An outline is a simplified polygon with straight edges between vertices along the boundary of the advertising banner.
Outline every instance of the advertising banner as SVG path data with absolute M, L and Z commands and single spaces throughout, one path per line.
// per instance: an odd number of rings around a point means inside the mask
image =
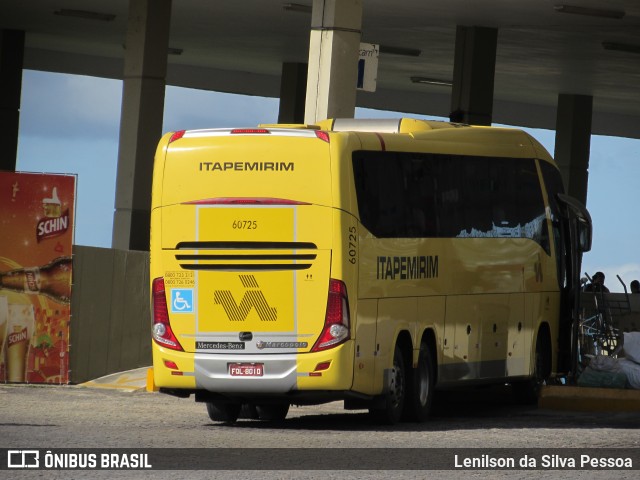
M 0 172 L 0 283 L 0 382 L 65 384 L 69 382 L 69 333 L 72 274 L 72 252 L 74 224 L 76 176 L 70 175 Z

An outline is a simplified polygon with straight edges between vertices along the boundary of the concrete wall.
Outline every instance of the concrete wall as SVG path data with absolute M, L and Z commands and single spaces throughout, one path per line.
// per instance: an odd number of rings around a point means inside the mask
M 112 373 L 151 365 L 151 341 L 150 330 L 151 322 L 148 273 L 149 269 L 149 252 L 129 251 L 80 246 L 74 246 L 73 279 L 70 332 L 70 355 L 71 383 L 80 383 Z

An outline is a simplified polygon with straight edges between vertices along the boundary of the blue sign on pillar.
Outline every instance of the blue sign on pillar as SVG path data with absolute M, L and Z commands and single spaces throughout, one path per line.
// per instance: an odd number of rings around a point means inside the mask
M 358 73 L 357 88 L 359 89 L 363 89 L 364 83 L 365 62 L 365 58 L 360 58 L 358 62 Z
M 365 91 L 374 92 L 376 89 L 376 85 L 378 65 L 379 45 L 373 44 L 361 43 L 360 48 L 358 66 L 358 70 L 357 89 Z

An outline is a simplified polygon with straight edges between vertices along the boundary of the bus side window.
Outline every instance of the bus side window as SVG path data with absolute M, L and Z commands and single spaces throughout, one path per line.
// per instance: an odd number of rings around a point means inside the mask
M 557 201 L 557 193 L 564 193 L 564 188 L 562 179 L 558 170 L 546 162 L 540 161 L 540 166 L 546 189 L 551 216 L 552 232 L 552 237 L 555 245 L 557 266 L 558 279 L 560 287 L 564 287 L 566 274 L 566 258 L 565 245 L 562 239 L 560 208 Z
M 353 167 L 358 205 L 362 224 L 379 238 L 474 237 L 487 237 L 496 236 L 529 238 L 537 242 L 549 253 L 549 239 L 545 232 L 545 209 L 534 160 L 530 159 L 497 158 L 423 153 L 374 152 L 354 152 Z

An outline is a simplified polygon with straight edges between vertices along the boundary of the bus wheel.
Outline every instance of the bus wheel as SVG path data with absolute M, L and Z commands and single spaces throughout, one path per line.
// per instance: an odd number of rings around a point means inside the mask
M 277 404 L 273 405 L 257 405 L 256 408 L 259 420 L 279 422 L 282 421 L 286 418 L 290 405 L 288 404 Z
M 370 409 L 370 413 L 376 421 L 389 424 L 396 424 L 401 418 L 404 406 L 407 387 L 406 382 L 406 374 L 405 363 L 402 351 L 398 345 L 395 346 L 393 366 L 391 370 L 388 391 L 383 400 L 383 407 L 379 408 L 377 406 Z
M 525 381 L 512 384 L 514 394 L 517 402 L 521 404 L 532 405 L 537 403 L 541 388 L 545 384 L 551 373 L 551 350 L 550 341 L 546 332 L 541 331 L 538 335 L 536 341 L 534 373 L 532 378 Z
M 407 394 L 405 412 L 406 420 L 421 422 L 425 421 L 428 417 L 430 412 L 433 396 L 434 382 L 434 370 L 432 358 L 426 342 L 421 343 L 417 367 L 413 370 L 410 383 L 407 386 Z
M 241 408 L 241 403 L 206 402 L 206 404 L 209 417 L 213 421 L 228 423 L 234 423 L 238 419 Z

